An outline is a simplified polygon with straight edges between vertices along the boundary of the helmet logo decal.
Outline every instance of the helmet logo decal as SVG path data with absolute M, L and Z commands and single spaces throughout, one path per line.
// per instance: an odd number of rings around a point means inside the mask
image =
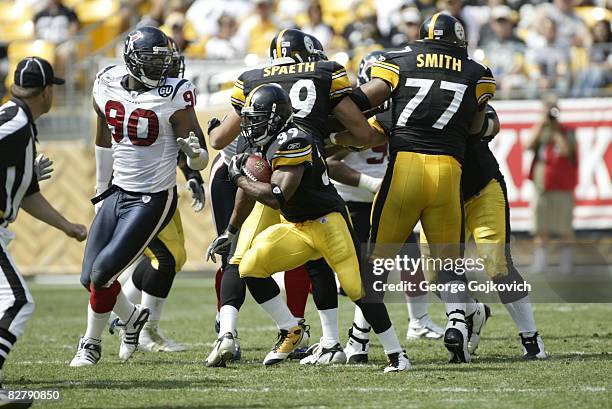
M 315 48 L 312 39 L 308 36 L 304 36 L 304 45 L 308 53 L 314 53 Z
M 434 29 L 434 36 L 443 36 L 444 34 L 444 30 L 440 29 Z
M 465 32 L 463 27 L 461 23 L 459 22 L 455 22 L 454 28 L 455 32 L 456 35 L 459 40 L 465 40 Z
M 130 51 L 134 49 L 134 42 L 144 37 L 141 31 L 138 30 L 133 32 L 128 35 L 128 39 L 126 47 L 126 49 Z

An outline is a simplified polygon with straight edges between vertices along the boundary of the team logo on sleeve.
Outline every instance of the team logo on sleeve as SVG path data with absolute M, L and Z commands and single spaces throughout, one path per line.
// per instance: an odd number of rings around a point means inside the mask
M 158 88 L 158 92 L 161 97 L 167 97 L 171 95 L 173 91 L 173 86 L 169 85 L 165 85 Z

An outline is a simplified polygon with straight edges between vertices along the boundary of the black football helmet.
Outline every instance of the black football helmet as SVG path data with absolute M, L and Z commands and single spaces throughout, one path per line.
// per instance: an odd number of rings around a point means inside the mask
M 297 63 L 317 61 L 328 59 L 324 52 L 322 45 L 319 40 L 313 36 L 296 29 L 287 29 L 279 32 L 273 39 L 270 45 L 269 55 L 273 59 L 290 58 Z
M 173 49 L 170 41 L 166 35 L 160 30 L 154 27 L 146 26 L 137 29 L 129 33 L 125 40 L 123 56 L 125 64 L 130 74 L 138 81 L 148 88 L 155 88 L 163 85 L 168 75 L 168 71 L 172 65 Z
M 464 48 L 467 47 L 466 37 L 464 28 L 460 21 L 451 15 L 440 13 L 436 13 L 424 21 L 420 28 L 420 40 L 436 40 Z
M 181 53 L 181 51 L 177 43 L 172 37 L 168 37 L 172 46 L 172 62 L 170 67 L 168 71 L 168 77 L 173 78 L 183 78 L 185 69 L 185 62 L 184 57 Z
M 273 83 L 261 85 L 252 90 L 246 99 L 245 104 L 241 112 L 241 133 L 251 146 L 264 146 L 282 130 L 291 120 L 293 115 L 293 111 L 289 94 L 278 84 Z
M 375 62 L 378 61 L 379 57 L 384 54 L 384 50 L 376 50 L 370 52 L 363 56 L 359 64 L 357 74 L 357 79 L 358 87 L 370 81 L 371 79 L 371 69 Z

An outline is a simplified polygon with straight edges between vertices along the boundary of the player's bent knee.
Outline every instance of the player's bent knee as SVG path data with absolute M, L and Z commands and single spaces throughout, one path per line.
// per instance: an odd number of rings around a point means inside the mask
M 266 252 L 261 250 L 255 247 L 248 250 L 244 255 L 239 265 L 239 273 L 241 278 L 253 277 L 254 278 L 266 278 L 270 277 L 273 273 L 268 272 L 263 268 L 262 261 L 265 260 Z

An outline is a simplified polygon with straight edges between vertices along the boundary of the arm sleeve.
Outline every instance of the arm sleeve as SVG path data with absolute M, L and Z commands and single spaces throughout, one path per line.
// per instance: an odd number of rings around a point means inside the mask
M 399 83 L 400 77 L 400 67 L 392 62 L 388 60 L 380 60 L 375 62 L 371 69 L 371 78 L 379 78 L 388 83 L 392 91 L 396 89 Z
M 486 68 L 483 73 L 477 81 L 476 85 L 475 94 L 477 104 L 481 106 L 485 104 L 494 97 L 496 90 L 496 83 L 494 78 L 489 68 Z
M 312 164 L 312 141 L 305 137 L 297 136 L 298 137 L 291 138 L 279 147 L 278 151 L 272 156 L 271 162 L 273 171 L 280 166 L 296 166 L 304 164 Z
M 244 93 L 244 87 L 243 76 L 241 75 L 235 82 L 233 88 L 231 96 L 231 104 L 240 116 L 241 111 L 244 106 L 246 100 L 246 96 Z
M 37 178 L 35 174 L 34 175 L 33 173 L 31 182 L 25 194 L 26 197 L 35 193 L 39 192 L 40 190 Z
M 332 102 L 332 106 L 334 106 L 341 101 L 342 97 L 349 95 L 352 91 L 351 85 L 345 68 L 341 65 L 337 63 L 334 63 L 332 69 L 333 70 L 331 78 L 330 93 L 330 101 Z

